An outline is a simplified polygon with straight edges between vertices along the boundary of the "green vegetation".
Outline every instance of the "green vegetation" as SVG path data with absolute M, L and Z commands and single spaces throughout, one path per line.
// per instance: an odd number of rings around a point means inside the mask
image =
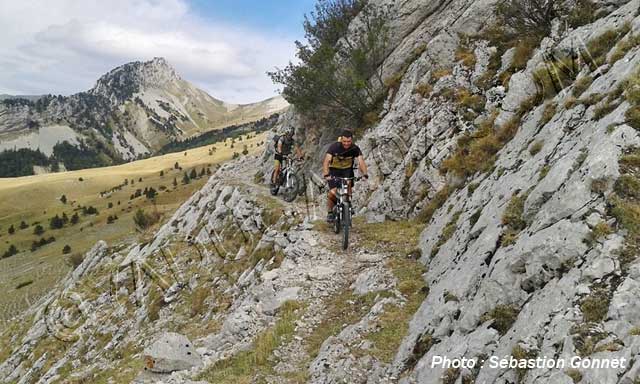
M 152 226 L 159 221 L 161 215 L 157 212 L 150 213 L 146 213 L 142 208 L 139 208 L 133 217 L 133 220 L 137 228 L 141 230 L 145 230 Z
M 414 93 L 420 94 L 423 97 L 428 97 L 431 93 L 433 91 L 433 87 L 431 84 L 427 83 L 419 83 L 414 90 Z
M 607 222 L 601 221 L 592 228 L 590 238 L 591 241 L 598 241 L 604 238 L 615 231 L 606 223 Z
M 457 211 L 452 217 L 451 221 L 444 227 L 441 235 L 439 236 L 438 241 L 434 247 L 431 252 L 431 257 L 434 257 L 438 252 L 441 246 L 445 244 L 451 237 L 455 232 L 457 228 L 457 223 L 459 218 L 463 211 Z
M 579 98 L 582 93 L 587 90 L 592 83 L 593 81 L 593 77 L 592 77 L 588 75 L 580 77 L 575 81 L 574 86 L 572 93 L 574 97 Z
M 281 316 L 274 326 L 266 330 L 257 336 L 250 350 L 240 352 L 232 357 L 215 363 L 198 376 L 198 380 L 205 380 L 217 383 L 249 383 L 257 375 L 273 374 L 274 362 L 269 359 L 272 355 L 274 350 L 287 341 L 293 336 L 295 329 L 295 322 L 298 318 L 303 307 L 299 302 L 290 301 L 283 304 L 279 311 Z
M 394 356 L 402 341 L 408 332 L 409 322 L 427 296 L 428 291 L 422 275 L 425 271 L 424 267 L 420 262 L 401 257 L 395 257 L 386 263 L 398 281 L 398 288 L 406 299 L 403 306 L 387 305 L 384 312 L 377 321 L 379 329 L 366 337 L 373 342 L 372 355 L 381 360 L 388 363 L 392 362 Z
M 524 209 L 524 205 L 527 198 L 527 193 L 520 195 L 516 194 L 512 196 L 502 216 L 502 224 L 506 227 L 502 234 L 501 245 L 505 246 L 513 244 L 516 240 L 519 233 L 521 231 L 525 228 L 527 224 L 523 217 Z
M 499 305 L 481 317 L 480 320 L 483 323 L 487 321 L 492 320 L 490 327 L 498 331 L 500 335 L 505 335 L 515 322 L 518 316 L 519 312 L 519 308 L 511 305 Z
M 495 115 L 484 121 L 477 130 L 466 134 L 459 138 L 457 148 L 453 155 L 446 159 L 442 164 L 440 172 L 444 174 L 452 173 L 457 176 L 465 179 L 473 175 L 478 172 L 485 172 L 491 170 L 495 161 L 498 151 L 514 137 L 516 133 L 522 117 L 526 111 L 522 107 L 518 114 L 511 120 L 499 127 L 494 127 Z
M 544 108 L 540 122 L 538 124 L 539 127 L 546 125 L 553 117 L 556 113 L 557 105 L 555 102 L 549 102 L 545 103 Z
M 566 57 L 555 60 L 545 61 L 543 66 L 534 71 L 533 76 L 537 86 L 540 97 L 547 99 L 553 98 L 557 94 L 565 88 L 571 85 L 574 81 L 579 71 L 578 63 L 571 57 Z
M 582 380 L 583 376 L 581 372 L 577 369 L 573 368 L 569 368 L 564 371 L 564 373 L 572 379 L 573 383 L 578 383 Z
M 0 224 L 4 245 L 0 247 L 0 289 L 8 293 L 0 298 L 0 329 L 5 320 L 18 314 L 48 291 L 73 268 L 81 262 L 84 254 L 99 240 L 104 240 L 110 245 L 147 237 L 162 220 L 139 234 L 133 218 L 139 208 L 149 214 L 157 213 L 163 218 L 170 217 L 174 211 L 208 180 L 204 176 L 191 181 L 189 185 L 171 185 L 171 179 L 195 168 L 199 173 L 231 158 L 232 151 L 220 144 L 214 155 L 209 155 L 210 146 L 189 150 L 186 157 L 183 151 L 111 167 L 39 175 L 25 178 L 0 179 Z M 33 252 L 29 251 L 34 241 L 53 236 L 56 242 L 39 247 Z M 49 229 L 51 220 L 55 216 L 64 221 L 65 213 L 69 222 L 59 229 Z M 264 141 L 264 133 L 247 139 L 243 135 L 243 143 L 250 145 Z M 146 199 L 141 191 L 155 189 L 156 195 L 153 200 Z M 18 294 L 15 288 L 21 281 L 34 280 L 32 284 L 21 289 Z M 69 245 L 71 252 L 65 255 L 60 255 L 65 245 Z M 140 198 L 128 199 L 140 188 Z M 250 151 L 255 154 L 261 149 L 254 146 Z M 113 221 L 117 217 L 116 224 L 109 225 L 109 215 Z M 13 225 L 15 234 L 9 235 L 8 230 Z M 60 201 L 63 194 L 67 201 L 66 205 Z M 176 161 L 183 170 L 174 169 Z M 16 211 L 16 205 L 25 208 Z M 40 234 L 33 234 L 37 227 Z M 5 253 L 11 257 L 1 258 Z M 164 170 L 164 177 L 158 176 Z
M 624 57 L 628 51 L 637 46 L 640 45 L 640 34 L 629 34 L 627 37 L 621 40 L 616 44 L 614 52 L 611 55 L 609 59 L 609 64 L 613 65 L 616 62 Z
M 462 38 L 462 43 L 458 47 L 455 54 L 455 60 L 460 62 L 466 67 L 471 69 L 475 68 L 476 63 L 477 59 L 473 51 L 469 46 L 470 41 L 468 37 L 461 36 Z
M 287 67 L 268 73 L 274 82 L 284 85 L 283 96 L 303 114 L 313 114 L 324 120 L 331 126 L 338 120 L 362 125 L 366 114 L 376 109 L 386 95 L 386 88 L 379 85 L 385 84 L 379 64 L 383 61 L 387 53 L 388 31 L 386 10 L 367 3 L 361 0 L 346 0 L 338 1 L 324 0 L 317 3 L 315 11 L 304 22 L 307 44 L 297 42 L 297 55 L 300 63 L 290 63 Z M 357 15 L 362 22 L 357 33 L 347 33 L 350 21 Z M 372 83 L 371 78 L 378 81 Z
M 38 150 L 23 149 L 11 149 L 0 152 L 0 164 L 3 164 L 0 168 L 0 177 L 14 177 L 34 175 L 33 166 L 48 166 L 50 163 L 49 159 L 43 153 Z
M 609 293 L 603 289 L 593 288 L 591 293 L 582 300 L 580 306 L 585 322 L 600 322 L 604 320 L 607 314 L 610 301 Z
M 537 140 L 539 141 L 535 141 L 529 148 L 529 151 L 530 155 L 534 156 L 542 150 L 544 146 L 544 140 Z
M 429 202 L 426 207 L 423 208 L 417 217 L 417 221 L 421 223 L 429 223 L 435 213 L 446 201 L 454 189 L 448 185 L 443 186 Z
M 615 46 L 621 38 L 629 32 L 631 27 L 630 24 L 626 23 L 618 29 L 610 29 L 586 43 L 586 48 L 582 53 L 582 58 L 590 67 L 593 70 L 604 64 L 606 60 L 606 56 L 611 49 L 611 48 Z
M 534 359 L 538 356 L 536 351 L 530 351 L 524 348 L 519 344 L 513 347 L 511 354 L 515 359 L 520 360 Z M 522 382 L 529 368 L 516 368 L 516 373 L 518 377 L 518 382 Z

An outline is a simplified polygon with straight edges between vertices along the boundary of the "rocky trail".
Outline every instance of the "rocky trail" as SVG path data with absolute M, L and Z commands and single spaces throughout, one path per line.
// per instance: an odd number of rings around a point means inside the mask
M 233 162 L 225 165 L 151 237 L 139 244 L 109 248 L 103 241 L 88 253 L 82 265 L 28 314 L 33 317 L 33 325 L 11 335 L 11 342 L 21 346 L 0 367 L 0 377 L 9 382 L 53 383 L 61 379 L 60 373 L 70 369 L 77 380 L 100 377 L 99 371 L 117 370 L 140 383 L 162 382 L 181 383 L 196 380 L 215 382 L 243 382 L 250 379 L 269 383 L 330 382 L 366 382 L 373 372 L 380 378 L 386 375 L 384 363 L 375 358 L 361 359 L 375 346 L 366 336 L 380 330 L 380 319 L 387 308 L 400 308 L 408 299 L 397 288 L 399 282 L 388 262 L 394 256 L 391 252 L 359 243 L 365 232 L 356 225 L 351 248 L 346 251 L 339 250 L 339 239 L 322 220 L 306 216 L 307 206 L 303 196 L 290 205 L 270 195 L 267 187 L 253 183 L 253 175 L 258 159 L 248 162 Z M 105 350 L 84 356 L 83 351 L 101 345 Z M 45 359 L 53 354 L 57 363 L 48 365 Z

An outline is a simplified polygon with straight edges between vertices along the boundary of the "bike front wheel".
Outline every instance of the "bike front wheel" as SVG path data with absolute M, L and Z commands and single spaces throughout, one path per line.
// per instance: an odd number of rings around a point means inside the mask
M 270 187 L 270 191 L 273 196 L 277 195 L 279 188 L 279 180 L 276 180 L 275 184 L 274 182 L 273 182 L 275 174 L 275 170 L 273 170 L 271 175 L 270 182 L 271 180 Z
M 347 250 L 349 243 L 349 238 L 351 222 L 350 209 L 350 202 L 345 202 L 342 207 L 342 227 L 343 233 L 342 240 L 342 246 L 343 250 Z
M 288 202 L 292 202 L 296 198 L 298 194 L 299 182 L 298 177 L 293 173 L 289 173 L 285 178 L 285 187 L 283 195 L 284 200 Z

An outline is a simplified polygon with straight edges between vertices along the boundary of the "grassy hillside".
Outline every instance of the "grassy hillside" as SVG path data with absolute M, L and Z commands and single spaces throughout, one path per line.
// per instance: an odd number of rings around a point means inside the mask
M 261 150 L 264 133 L 248 139 L 246 135 L 231 148 L 231 141 L 134 162 L 118 166 L 6 179 L 0 179 L 0 290 L 5 293 L 0 296 L 0 329 L 3 322 L 25 308 L 36 299 L 45 293 L 70 270 L 70 259 L 87 251 L 97 240 L 105 240 L 110 246 L 130 241 L 145 234 L 134 225 L 133 216 L 140 207 L 149 213 L 158 212 L 165 219 L 208 180 L 206 169 L 214 172 L 217 165 L 232 158 L 236 151 L 240 156 L 245 144 L 251 155 Z M 51 229 L 51 219 L 57 215 L 61 218 L 64 213 L 69 220 L 61 229 Z M 142 193 L 145 188 L 153 188 L 159 194 L 152 200 L 143 195 L 131 199 L 138 189 Z M 32 251 L 33 242 L 54 237 L 55 241 Z M 204 170 L 204 175 L 184 184 L 182 179 L 194 169 L 199 176 Z M 2 258 L 12 244 L 20 252 L 10 257 Z M 44 233 L 35 235 L 37 225 L 43 226 Z M 75 213 L 79 219 L 75 225 L 70 222 Z M 98 214 L 91 214 L 90 206 L 97 210 Z M 63 254 L 66 244 L 71 249 Z M 60 200 L 64 194 L 66 203 Z M 175 169 L 176 162 L 181 169 Z M 9 233 L 12 226 L 15 233 Z

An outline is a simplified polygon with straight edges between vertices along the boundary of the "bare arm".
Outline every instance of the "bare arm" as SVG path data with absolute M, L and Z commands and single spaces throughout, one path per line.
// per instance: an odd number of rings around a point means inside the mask
M 283 146 L 282 140 L 278 140 L 277 149 L 277 151 L 280 155 L 282 152 L 282 144 Z
M 329 166 L 332 159 L 332 155 L 328 153 L 325 156 L 323 163 L 323 176 L 328 175 L 329 173 Z
M 366 164 L 362 155 L 361 155 L 357 157 L 358 161 L 358 167 L 360 172 L 364 177 L 364 175 L 368 175 L 368 169 Z

